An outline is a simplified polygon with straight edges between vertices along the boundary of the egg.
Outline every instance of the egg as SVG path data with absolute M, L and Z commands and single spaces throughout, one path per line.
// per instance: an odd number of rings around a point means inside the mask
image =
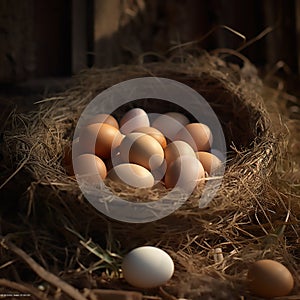
M 92 184 L 97 184 L 101 182 L 106 177 L 107 173 L 106 167 L 103 161 L 98 157 L 92 154 L 84 154 L 80 155 L 74 159 L 74 170 L 76 175 Z
M 161 132 L 162 132 L 164 136 L 168 138 L 169 140 L 173 141 L 176 135 L 185 125 L 189 123 L 189 120 L 182 114 L 174 112 L 169 112 L 169 113 L 161 115 L 153 121 L 152 126 L 153 127 L 157 129 Z
M 112 116 L 108 114 L 106 114 L 100 113 L 102 114 L 97 114 L 88 119 L 85 123 L 86 126 L 89 125 L 97 123 L 104 123 L 112 126 L 118 129 L 119 129 L 119 125 L 116 119 Z
M 184 190 L 188 193 L 191 193 L 197 185 L 200 180 L 205 177 L 204 169 L 202 165 L 198 159 L 194 156 L 179 156 L 176 160 L 171 163 L 167 168 L 165 176 L 165 184 L 166 188 L 173 188 L 176 186 Z
M 205 171 L 210 175 L 222 165 L 222 163 L 220 159 L 216 156 L 211 153 L 202 151 L 198 151 L 200 152 L 196 152 L 196 156 L 201 163 Z
M 249 268 L 247 278 L 250 291 L 258 296 L 266 298 L 281 297 L 286 296 L 290 293 L 293 288 L 294 284 L 294 280 L 289 270 L 285 266 L 280 263 L 273 260 L 265 259 L 254 262 Z
M 181 140 L 186 142 L 192 147 L 194 151 L 207 151 L 211 148 L 213 140 L 212 134 L 210 129 L 207 125 L 200 123 L 190 123 L 180 130 L 176 135 L 175 140 Z
M 135 164 L 128 163 L 124 163 L 114 167 L 108 172 L 107 177 L 113 181 L 124 183 L 133 187 L 140 188 L 149 188 L 153 186 L 155 182 L 153 177 L 151 173 L 145 168 L 139 165 Z
M 153 288 L 158 287 L 166 283 L 173 276 L 174 270 L 174 264 L 172 258 L 164 251 L 156 247 L 148 246 L 144 246 L 132 250 L 125 256 L 122 263 L 122 267 L 123 275 L 126 281 L 130 284 L 135 287 L 147 289 L 148 288 Z
M 180 123 L 184 126 L 188 124 L 190 122 L 189 120 L 184 114 L 176 112 L 169 112 L 164 115 L 166 115 L 173 118 L 174 119 Z
M 95 154 L 101 158 L 109 158 L 111 155 L 111 150 L 119 146 L 123 138 L 123 136 L 118 129 L 110 125 L 103 123 L 95 123 L 97 124 L 92 124 L 82 128 L 80 132 L 79 138 L 80 148 L 86 153 L 90 153 Z
M 168 166 L 172 161 L 173 161 L 177 159 L 180 156 L 184 156 L 182 155 L 196 157 L 195 153 L 191 146 L 185 142 L 183 141 L 175 141 L 170 143 L 169 143 L 165 149 L 164 150 L 165 158 Z
M 130 110 L 126 113 L 124 115 L 121 119 L 120 122 L 120 130 L 123 134 L 127 134 L 132 132 L 133 131 L 142 127 L 149 127 L 150 125 L 149 119 L 147 114 L 143 109 L 137 108 L 135 108 Z
M 157 140 L 159 142 L 163 149 L 166 147 L 167 143 L 166 139 L 162 133 L 160 131 L 153 127 L 142 127 L 135 130 L 133 131 L 136 132 L 144 133 L 151 136 Z
M 150 136 L 142 133 L 131 133 L 126 135 L 122 141 L 120 145 L 120 150 L 121 156 L 124 162 L 128 162 L 138 164 L 150 170 L 158 168 L 162 164 L 164 160 L 164 152 L 161 146 L 157 140 Z
M 217 149 L 212 148 L 210 151 L 210 153 L 211 153 L 217 157 L 223 162 L 225 162 L 226 158 L 226 154 Z

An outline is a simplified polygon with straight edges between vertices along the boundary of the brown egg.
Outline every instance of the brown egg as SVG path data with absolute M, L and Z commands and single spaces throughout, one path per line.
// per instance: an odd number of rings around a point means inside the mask
M 109 158 L 111 155 L 111 150 L 119 146 L 123 138 L 123 136 L 119 130 L 112 126 L 104 123 L 95 123 L 97 124 L 92 124 L 85 127 L 80 131 L 79 141 L 80 147 L 85 153 L 90 153 L 95 154 L 101 158 Z
M 91 184 L 99 184 L 106 177 L 107 173 L 106 167 L 103 161 L 98 157 L 92 154 L 83 154 L 78 156 L 78 157 L 74 159 L 74 166 L 75 174 L 86 181 Z
M 150 170 L 158 168 L 162 164 L 164 160 L 164 152 L 161 146 L 158 141 L 151 136 L 142 133 L 138 133 L 134 132 L 129 134 L 125 136 L 120 145 L 120 150 L 121 156 L 124 162 L 128 162 L 137 164 L 142 166 Z
M 91 117 L 85 122 L 85 126 L 97 123 L 104 123 L 112 126 L 118 129 L 119 129 L 119 125 L 116 119 L 112 116 L 108 114 L 104 114 L 102 113 Z
M 108 172 L 107 177 L 108 178 L 112 180 L 117 182 L 121 182 L 134 187 L 139 188 L 149 188 L 153 186 L 154 184 L 154 179 L 151 173 L 145 168 L 139 165 L 135 164 L 128 163 L 125 163 L 118 165 L 113 168 Z
M 175 138 L 175 140 L 181 140 L 186 142 L 192 147 L 194 151 L 207 151 L 211 148 L 213 139 L 212 134 L 208 126 L 204 124 L 200 123 L 190 123 L 180 130 L 177 134 Z
M 153 127 L 142 127 L 133 131 L 136 132 L 144 133 L 151 136 L 157 140 L 159 142 L 163 149 L 167 146 L 167 142 L 165 137 L 164 136 L 160 131 Z
M 194 157 L 196 157 L 194 150 L 192 149 L 190 145 L 183 141 L 176 141 L 169 143 L 165 149 L 164 148 L 165 157 L 167 164 L 168 165 L 175 160 L 180 156 L 187 155 Z
M 222 163 L 220 159 L 214 155 L 208 152 L 198 151 L 200 152 L 196 152 L 196 156 L 203 166 L 204 170 L 210 175 L 217 169 L 222 165 Z
M 189 123 L 189 121 L 183 114 L 174 112 L 169 112 L 158 117 L 153 121 L 152 126 L 153 127 L 157 129 L 161 132 L 162 132 L 164 136 L 168 138 L 169 140 L 173 141 L 176 135 L 185 125 Z
M 180 156 L 168 166 L 165 176 L 165 184 L 166 188 L 173 188 L 176 186 L 181 188 L 190 194 L 197 185 L 199 180 L 205 177 L 205 173 L 203 167 L 197 158 L 192 156 Z
M 247 277 L 248 282 L 250 291 L 258 296 L 266 298 L 281 297 L 286 296 L 290 293 L 293 288 L 294 284 L 294 280 L 289 270 L 284 266 L 280 263 L 273 260 L 264 259 L 257 261 L 250 266 Z
M 149 119 L 147 113 L 142 109 L 138 108 L 134 108 L 125 113 L 124 116 L 121 118 L 120 123 L 120 131 L 124 134 L 128 134 L 139 128 L 143 127 L 147 127 L 151 125 L 150 124 Z

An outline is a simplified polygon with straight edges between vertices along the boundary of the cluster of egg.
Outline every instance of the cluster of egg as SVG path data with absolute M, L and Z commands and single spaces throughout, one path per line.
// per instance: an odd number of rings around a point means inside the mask
M 131 186 L 139 188 L 149 188 L 159 183 L 167 188 L 180 187 L 193 187 L 211 173 L 222 164 L 221 160 L 215 155 L 210 152 L 213 137 L 209 127 L 201 123 L 191 123 L 185 115 L 175 112 L 171 112 L 160 115 L 150 123 L 147 113 L 143 109 L 135 108 L 130 110 L 121 118 L 120 123 L 112 116 L 107 114 L 98 114 L 86 121 L 80 130 L 78 138 L 73 141 L 73 156 L 76 167 L 75 173 L 94 175 L 92 180 L 96 180 L 108 178 L 114 181 L 122 182 Z M 71 157 L 67 150 L 64 161 L 70 173 L 74 173 Z

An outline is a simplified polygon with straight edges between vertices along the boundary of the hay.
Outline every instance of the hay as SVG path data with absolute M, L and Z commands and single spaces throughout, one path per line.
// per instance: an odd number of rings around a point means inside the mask
M 264 257 L 276 259 L 285 263 L 297 278 L 299 267 L 299 225 L 296 220 L 300 213 L 300 206 L 295 191 L 278 170 L 287 164 L 282 162 L 286 155 L 286 136 L 282 126 L 276 127 L 265 107 L 262 96 L 265 89 L 253 66 L 245 61 L 241 67 L 204 53 L 201 57 L 188 57 L 182 62 L 168 62 L 129 66 L 121 66 L 107 70 L 92 69 L 82 72 L 74 81 L 74 86 L 60 95 L 40 101 L 37 110 L 25 115 L 14 114 L 11 119 L 11 128 L 5 135 L 8 157 L 22 166 L 22 176 L 30 176 L 32 180 L 22 204 L 18 205 L 21 216 L 15 225 L 5 223 L 3 234 L 14 232 L 11 239 L 30 254 L 49 271 L 58 274 L 60 278 L 80 289 L 105 287 L 131 289 L 120 277 L 119 269 L 122 256 L 130 249 L 143 245 L 154 245 L 168 251 L 174 260 L 176 268 L 175 275 L 164 289 L 148 291 L 147 295 L 157 295 L 164 299 L 175 296 L 196 299 L 231 299 L 248 296 L 244 278 L 248 263 Z M 74 178 L 67 176 L 61 162 L 64 148 L 71 140 L 78 117 L 87 104 L 99 93 L 114 84 L 128 79 L 153 75 L 173 79 L 188 85 L 205 97 L 220 119 L 226 138 L 229 159 L 221 188 L 207 209 L 199 209 L 192 198 L 181 208 L 166 218 L 148 224 L 126 224 L 112 220 L 98 213 L 83 197 Z M 13 279 L 16 267 L 21 279 L 39 284 L 38 279 L 19 263 L 14 261 L 1 269 Z M 10 252 L 3 250 L 1 261 L 4 265 L 13 257 Z M 222 249 L 223 259 L 215 260 L 213 252 L 217 247 Z M 170 111 L 169 107 L 161 106 L 157 112 Z M 53 288 L 48 287 L 45 293 L 54 294 Z M 295 294 L 299 289 L 299 280 L 296 279 Z M 155 198 L 160 191 L 154 191 L 151 195 Z M 126 193 L 131 193 L 129 188 Z

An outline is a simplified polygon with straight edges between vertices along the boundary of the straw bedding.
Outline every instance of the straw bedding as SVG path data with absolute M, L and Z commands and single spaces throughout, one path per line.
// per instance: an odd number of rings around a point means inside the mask
M 300 214 L 299 196 L 295 187 L 285 175 L 292 161 L 287 157 L 288 138 L 286 128 L 266 111 L 265 102 L 274 96 L 261 82 L 254 67 L 246 61 L 239 67 L 215 56 L 204 54 L 199 57 L 189 57 L 180 62 L 169 61 L 158 63 L 118 67 L 106 70 L 91 69 L 83 72 L 75 78 L 73 87 L 65 92 L 43 101 L 37 105 L 37 110 L 25 115 L 15 114 L 11 116 L 10 127 L 5 134 L 6 156 L 23 167 L 18 176 L 30 177 L 30 184 L 18 208 L 18 223 L 4 222 L 3 233 L 14 232 L 10 238 L 50 272 L 79 289 L 105 287 L 125 289 L 134 289 L 125 283 L 119 268 L 122 257 L 128 250 L 141 245 L 157 246 L 167 251 L 174 259 L 176 271 L 171 281 L 160 290 L 143 291 L 147 295 L 173 299 L 181 297 L 192 299 L 237 299 L 241 296 L 249 296 L 245 284 L 245 276 L 249 262 L 266 257 L 281 261 L 291 269 L 296 281 L 295 294 L 299 293 L 299 281 L 296 276 L 300 266 L 299 224 L 297 218 Z M 202 191 L 196 191 L 182 208 L 165 218 L 155 222 L 144 224 L 127 224 L 110 219 L 97 212 L 82 195 L 74 178 L 67 175 L 62 164 L 62 158 L 65 146 L 70 144 L 77 121 L 83 109 L 97 94 L 115 84 L 125 80 L 145 76 L 157 76 L 173 79 L 188 85 L 205 97 L 219 118 L 225 134 L 228 159 L 222 185 L 214 199 L 206 209 L 199 209 L 196 201 Z M 42 284 L 36 275 L 18 261 L 14 261 L 0 270 L 13 280 L 16 268 L 22 280 Z M 1 264 L 14 259 L 13 254 L 7 250 L 1 249 Z M 137 191 L 124 187 L 120 192 L 122 196 L 137 197 Z M 161 197 L 159 189 L 139 196 L 154 199 Z M 221 247 L 223 256 L 218 260 L 214 259 L 214 250 Z M 52 295 L 56 292 L 51 285 L 45 285 L 45 294 Z M 170 111 L 170 107 L 161 105 L 156 112 Z M 115 116 L 123 115 L 121 110 Z M 144 103 L 144 109 L 150 108 Z

